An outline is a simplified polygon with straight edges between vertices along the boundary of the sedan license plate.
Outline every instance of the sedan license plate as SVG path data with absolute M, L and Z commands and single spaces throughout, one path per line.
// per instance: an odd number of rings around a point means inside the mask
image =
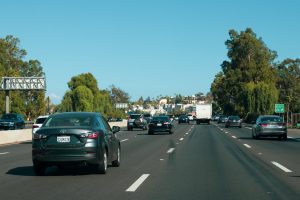
M 157 126 L 162 126 L 162 124 L 161 123 L 157 123 Z
M 57 138 L 57 142 L 60 143 L 69 143 L 70 141 L 70 136 L 58 136 Z

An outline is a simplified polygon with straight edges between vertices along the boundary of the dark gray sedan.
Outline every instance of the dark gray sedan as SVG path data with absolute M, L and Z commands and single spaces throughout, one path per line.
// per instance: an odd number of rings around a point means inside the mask
M 103 174 L 106 173 L 107 167 L 109 163 L 116 167 L 120 165 L 120 142 L 115 133 L 119 131 L 121 127 L 114 127 L 111 129 L 109 125 L 100 113 L 80 112 L 70 112 L 68 113 L 59 113 L 49 116 L 41 128 L 33 135 L 32 146 L 32 158 L 34 171 L 38 175 L 43 175 L 46 169 L 46 167 L 54 165 L 61 167 L 72 165 L 84 166 L 86 165 L 93 166 L 96 171 Z
M 286 140 L 287 138 L 287 127 L 285 123 L 283 121 L 282 117 L 274 115 L 263 115 L 259 116 L 252 128 L 252 137 L 256 139 L 258 139 L 261 137 L 277 137 L 280 139 Z

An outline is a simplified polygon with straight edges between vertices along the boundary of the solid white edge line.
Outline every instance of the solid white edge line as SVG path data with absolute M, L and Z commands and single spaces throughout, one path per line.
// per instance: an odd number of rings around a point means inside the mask
M 127 139 L 123 139 L 125 140 L 121 140 L 120 142 L 124 142 L 129 140 Z
M 251 148 L 251 146 L 247 144 L 243 144 L 245 147 L 250 148 Z
M 0 155 L 4 155 L 10 153 L 8 152 L 2 152 L 4 153 L 0 153 Z
M 176 148 L 170 148 L 167 152 L 168 154 L 172 153 L 175 149 Z
M 274 161 L 271 161 L 271 163 L 285 172 L 289 173 L 293 172 L 291 170 L 278 163 Z
M 140 178 L 135 181 L 126 191 L 127 192 L 135 192 L 142 183 L 148 178 L 150 174 L 143 174 Z

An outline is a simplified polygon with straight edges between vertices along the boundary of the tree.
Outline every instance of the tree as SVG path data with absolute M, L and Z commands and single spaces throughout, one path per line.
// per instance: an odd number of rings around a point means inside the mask
M 299 69 L 300 63 L 300 59 L 285 59 L 284 61 L 280 63 L 276 66 L 277 78 L 276 86 L 279 91 L 279 98 L 278 102 L 283 103 L 287 106 L 290 111 L 295 112 L 300 112 L 300 67 Z
M 93 111 L 94 97 L 92 92 L 89 88 L 84 85 L 80 85 L 74 89 L 73 94 L 73 102 L 75 110 L 76 111 L 82 111 L 91 112 Z
M 41 63 L 37 60 L 33 60 L 25 61 L 23 60 L 26 55 L 26 50 L 19 48 L 20 40 L 10 35 L 2 39 L 0 37 L 0 77 L 38 77 L 45 76 Z M 33 90 L 29 91 L 10 91 L 11 108 L 11 112 L 21 113 L 22 114 L 29 118 L 34 118 L 40 115 L 45 114 L 46 108 L 45 95 L 45 91 L 38 91 Z M 1 90 L 0 95 L 0 112 L 3 113 L 5 109 L 5 94 Z
M 114 104 L 119 103 L 129 103 L 129 101 L 130 97 L 129 97 L 128 93 L 127 93 L 121 89 L 116 87 L 113 85 L 110 86 L 111 89 L 110 94 L 111 92 L 111 97 L 112 101 Z
M 91 73 L 87 73 L 85 74 L 81 74 L 77 76 L 72 77 L 68 83 L 69 89 L 64 96 L 61 104 L 57 107 L 58 111 L 66 112 L 77 111 L 98 112 L 102 113 L 106 117 L 110 116 L 115 117 L 124 117 L 124 111 L 118 110 L 114 107 L 112 99 L 110 95 L 110 91 L 106 90 L 99 90 L 97 81 Z
M 229 33 L 230 39 L 224 42 L 228 49 L 228 54 L 229 61 L 224 61 L 221 66 L 223 71 L 217 75 L 211 87 L 211 91 L 215 101 L 220 105 L 225 114 L 245 114 L 249 112 L 258 112 L 261 114 L 268 114 L 272 113 L 274 107 L 274 103 L 276 103 L 278 98 L 278 92 L 275 86 L 276 82 L 276 73 L 272 66 L 277 55 L 276 52 L 269 50 L 261 38 L 257 38 L 255 33 L 248 27 L 246 30 L 239 33 L 234 30 L 230 30 Z

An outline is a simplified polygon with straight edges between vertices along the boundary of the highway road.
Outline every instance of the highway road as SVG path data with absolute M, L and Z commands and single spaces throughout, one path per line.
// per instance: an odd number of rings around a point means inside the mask
M 34 175 L 31 160 L 31 142 L 0 147 L 0 199 L 60 200 L 88 199 L 161 200 L 179 200 L 184 199 L 191 200 L 207 199 L 253 200 L 268 199 L 273 200 L 280 199 L 296 200 L 300 199 L 300 140 L 296 137 L 288 138 L 287 142 L 271 138 L 256 140 L 252 140 L 250 127 L 236 128 L 224 128 L 224 124 L 220 125 L 214 124 L 208 125 L 175 125 L 175 133 L 171 135 L 163 133 L 158 133 L 154 135 L 147 135 L 146 131 L 137 130 L 131 131 L 123 131 L 117 134 L 121 141 L 122 151 L 121 166 L 115 168 L 110 166 L 106 175 L 95 174 L 87 168 L 60 170 L 54 167 L 47 169 L 46 176 L 39 177 Z

